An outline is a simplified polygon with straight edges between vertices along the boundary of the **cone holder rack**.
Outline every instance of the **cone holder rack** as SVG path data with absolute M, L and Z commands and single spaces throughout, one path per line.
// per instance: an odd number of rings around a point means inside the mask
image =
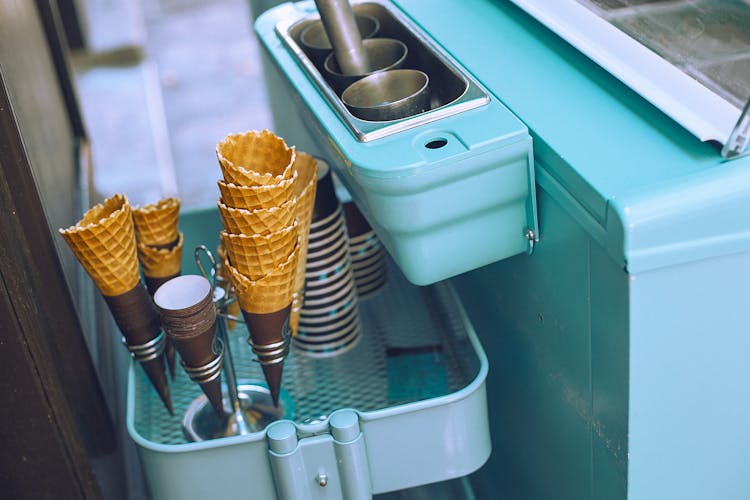
M 227 318 L 244 325 L 244 320 L 227 314 L 225 309 L 237 297 L 230 297 L 226 285 L 219 280 L 216 259 L 205 245 L 198 245 L 194 251 L 195 262 L 201 274 L 211 283 L 214 306 L 217 312 L 216 323 L 216 335 L 214 341 L 213 350 L 218 356 L 201 367 L 190 367 L 181 362 L 185 372 L 190 380 L 199 385 L 212 381 L 224 373 L 226 389 L 223 404 L 225 413 L 222 418 L 213 411 L 207 398 L 203 395 L 197 396 L 182 414 L 182 427 L 186 439 L 193 442 L 214 439 L 221 437 L 245 435 L 262 430 L 267 424 L 284 416 L 285 402 L 278 408 L 271 407 L 269 403 L 270 395 L 262 385 L 238 382 L 235 366 L 226 325 Z M 257 345 L 248 340 L 252 350 L 258 356 L 253 361 L 263 364 L 282 363 L 289 351 L 290 335 L 287 322 L 284 326 L 284 340 L 270 345 Z M 212 266 L 207 270 L 203 263 L 204 256 Z
M 464 476 L 479 468 L 489 456 L 490 446 L 485 387 L 487 359 L 458 298 L 449 281 L 421 288 L 408 283 L 396 265 L 388 258 L 388 280 L 382 292 L 360 303 L 361 340 L 355 347 L 339 355 L 316 359 L 289 345 L 275 349 L 287 349 L 279 410 L 268 418 L 255 419 L 261 427 L 226 437 L 191 443 L 183 431 L 182 418 L 202 394 L 200 388 L 180 369 L 170 386 L 176 416 L 169 416 L 145 376 L 130 363 L 126 425 L 139 453 L 152 499 L 264 498 L 284 500 L 312 498 L 341 499 L 368 499 L 374 494 L 418 486 Z M 240 321 L 232 332 L 221 331 L 225 324 L 222 317 L 216 335 L 224 337 L 225 393 L 239 389 L 237 399 L 243 402 L 242 388 L 264 389 L 262 367 L 246 340 L 249 333 Z M 325 472 L 325 492 L 315 478 Z
M 138 345 L 134 345 L 128 344 L 126 339 L 123 335 L 121 340 L 130 353 L 133 360 L 137 362 L 147 362 L 157 358 L 162 355 L 165 349 L 166 341 L 165 343 L 166 336 L 163 330 L 157 337 L 146 343 Z

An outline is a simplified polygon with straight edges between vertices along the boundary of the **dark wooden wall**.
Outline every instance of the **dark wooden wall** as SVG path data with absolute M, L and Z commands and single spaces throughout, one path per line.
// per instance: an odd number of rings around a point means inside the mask
M 78 265 L 54 231 L 75 221 L 81 214 L 80 181 L 80 146 L 86 142 L 66 64 L 56 4 L 47 1 L 7 0 L 0 3 L 0 395 L 3 399 L 0 412 L 0 496 L 7 498 L 98 498 L 103 495 L 91 466 L 91 458 L 109 453 L 115 448 L 112 425 L 76 311 Z

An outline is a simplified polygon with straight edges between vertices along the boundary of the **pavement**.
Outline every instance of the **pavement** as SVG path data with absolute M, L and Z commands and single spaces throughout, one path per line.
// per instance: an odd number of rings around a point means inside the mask
M 93 200 L 124 191 L 134 204 L 145 204 L 167 195 L 179 195 L 185 209 L 212 206 L 218 197 L 216 181 L 220 176 L 214 147 L 226 134 L 253 129 L 273 128 L 267 102 L 257 41 L 252 31 L 252 17 L 247 3 L 242 0 L 88 0 L 89 50 L 73 57 L 80 101 L 92 146 L 94 163 Z

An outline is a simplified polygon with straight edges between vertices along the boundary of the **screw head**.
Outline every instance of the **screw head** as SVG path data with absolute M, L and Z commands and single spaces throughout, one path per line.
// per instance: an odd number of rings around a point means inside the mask
M 321 473 L 316 476 L 316 480 L 318 483 L 320 487 L 326 487 L 328 483 L 328 479 L 327 474 L 323 473 Z

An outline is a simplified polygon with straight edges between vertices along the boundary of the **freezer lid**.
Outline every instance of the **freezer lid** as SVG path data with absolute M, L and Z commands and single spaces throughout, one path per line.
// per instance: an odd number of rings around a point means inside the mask
M 723 145 L 722 155 L 728 159 L 747 151 L 749 125 L 746 104 L 750 102 L 750 3 L 742 0 L 557 0 L 511 0 L 660 109 L 702 141 L 715 141 Z

